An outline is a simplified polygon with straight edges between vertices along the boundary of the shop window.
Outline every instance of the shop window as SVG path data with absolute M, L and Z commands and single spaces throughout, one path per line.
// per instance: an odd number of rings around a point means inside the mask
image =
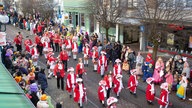
M 73 23 L 72 18 L 72 14 L 73 13 L 69 12 L 69 23 L 72 24 Z
M 85 15 L 83 14 L 81 14 L 81 26 L 85 26 Z

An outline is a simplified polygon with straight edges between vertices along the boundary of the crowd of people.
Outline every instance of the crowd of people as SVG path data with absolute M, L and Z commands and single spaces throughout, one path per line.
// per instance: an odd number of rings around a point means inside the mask
M 190 69 L 187 58 L 177 55 L 170 58 L 165 64 L 162 57 L 158 57 L 157 61 L 154 61 L 150 53 L 144 58 L 141 52 L 136 52 L 127 45 L 121 45 L 119 41 L 114 43 L 106 42 L 102 43 L 98 40 L 98 36 L 95 32 L 91 37 L 87 32 L 83 33 L 82 31 L 77 29 L 75 32 L 64 26 L 59 25 L 58 30 L 52 27 L 41 26 L 37 31 L 33 28 L 34 42 L 28 37 L 24 40 L 22 35 L 19 31 L 13 40 L 16 48 L 10 43 L 3 47 L 2 52 L 2 61 L 7 69 L 9 70 L 13 77 L 25 92 L 36 108 L 50 108 L 54 107 L 50 102 L 51 97 L 46 95 L 46 88 L 48 87 L 47 78 L 50 79 L 54 77 L 57 79 L 57 88 L 63 90 L 64 90 L 64 80 L 66 80 L 66 89 L 69 93 L 69 97 L 74 99 L 78 104 L 80 108 L 83 108 L 83 102 L 87 100 L 86 88 L 84 85 L 83 75 L 87 74 L 86 67 L 93 65 L 93 72 L 97 72 L 102 78 L 98 85 L 98 96 L 99 100 L 104 107 L 105 107 L 107 103 L 108 108 L 116 108 L 116 104 L 120 96 L 121 91 L 124 87 L 122 79 L 124 71 L 129 75 L 126 88 L 137 98 L 137 87 L 139 83 L 138 79 L 142 78 L 142 80 L 148 84 L 146 88 L 146 99 L 148 104 L 152 105 L 156 98 L 161 108 L 163 107 L 167 108 L 171 104 L 169 101 L 169 93 L 176 90 L 176 95 L 180 98 L 184 100 L 186 99 L 186 94 L 187 86 L 189 86 L 189 80 L 191 82 Z M 48 76 L 45 73 L 45 69 L 38 66 L 38 58 L 43 55 L 46 60 Z M 75 67 L 68 67 L 69 57 L 79 61 L 78 62 Z M 160 85 L 161 90 L 160 97 L 156 97 L 155 94 L 156 89 L 155 85 Z M 107 69 L 111 62 L 113 69 L 111 70 Z M 111 97 L 112 89 L 116 95 L 116 97 Z M 61 103 L 57 103 L 57 108 L 61 107 Z M 83 53 L 82 59 L 78 56 Z M 53 52 L 59 52 L 58 56 Z M 88 62 L 91 58 L 92 63 Z M 36 24 L 43 24 L 39 22 Z

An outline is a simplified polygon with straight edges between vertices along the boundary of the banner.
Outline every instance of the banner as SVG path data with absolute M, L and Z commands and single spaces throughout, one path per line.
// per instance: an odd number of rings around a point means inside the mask
M 191 48 L 192 48 L 192 36 L 190 36 L 189 39 L 189 43 L 188 47 Z
M 174 45 L 174 36 L 176 36 L 172 33 L 168 33 L 167 38 L 167 44 L 170 45 Z
M 0 32 L 0 46 L 5 46 L 6 44 L 6 33 L 4 32 Z

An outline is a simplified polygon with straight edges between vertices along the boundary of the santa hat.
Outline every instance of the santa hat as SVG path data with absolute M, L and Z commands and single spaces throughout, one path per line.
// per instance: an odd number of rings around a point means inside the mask
M 148 53 L 147 56 L 152 57 L 152 54 L 150 53 Z
M 89 44 L 86 44 L 84 45 L 90 47 Z
M 82 82 L 84 80 L 81 78 L 77 78 L 76 80 L 77 84 L 78 82 Z
M 122 61 L 120 59 L 116 59 L 115 61 L 116 63 L 120 63 Z
M 118 99 L 113 97 L 109 97 L 107 100 L 107 105 L 109 106 L 114 103 L 119 101 L 118 100 Z
M 73 67 L 69 67 L 67 71 L 68 72 L 74 72 L 74 68 Z
M 187 57 L 182 57 L 183 61 L 186 62 L 187 61 Z
M 121 74 L 117 74 L 116 77 L 117 78 L 122 78 L 122 75 Z
M 101 51 L 101 54 L 105 54 L 106 56 L 106 52 L 105 51 Z
M 148 78 L 147 78 L 146 82 L 149 84 L 151 84 L 152 81 L 154 81 L 154 78 L 150 77 Z
M 161 89 L 168 90 L 168 83 L 166 82 L 164 83 L 162 83 L 160 87 Z
M 101 80 L 99 83 L 99 85 L 104 85 L 105 86 L 106 85 L 106 81 L 105 80 Z
M 93 50 L 97 50 L 98 48 L 99 47 L 95 46 L 94 45 Z
M 131 69 L 133 70 L 130 70 L 131 76 L 132 74 L 133 76 L 136 71 L 136 69 Z

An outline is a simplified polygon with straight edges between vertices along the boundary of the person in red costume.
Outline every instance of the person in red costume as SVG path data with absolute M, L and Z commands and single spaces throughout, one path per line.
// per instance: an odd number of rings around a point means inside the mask
M 36 44 L 33 44 L 33 46 L 31 50 L 31 53 L 34 66 L 37 66 L 39 55 L 38 48 L 37 50 Z
M 93 72 L 97 72 L 98 59 L 99 55 L 97 46 L 95 46 L 93 47 L 92 58 L 93 65 L 94 67 Z
M 73 67 L 69 67 L 67 71 L 68 72 L 69 72 L 67 76 L 67 80 L 66 89 L 68 92 L 70 96 L 71 99 L 72 97 L 72 90 L 73 92 L 75 87 L 76 81 L 76 75 L 74 73 L 74 68 Z
M 72 46 L 73 58 L 75 61 L 77 59 L 78 49 L 78 45 L 76 40 L 73 40 Z
M 66 41 L 65 39 L 65 44 L 67 52 L 68 52 L 68 56 L 71 57 L 71 51 L 72 45 L 72 41 L 68 35 Z
M 112 72 L 110 71 L 104 78 L 105 82 L 106 80 L 106 84 L 107 96 L 107 100 L 110 96 L 110 92 L 113 86 L 113 81 Z
M 48 71 L 49 75 L 48 73 L 48 78 L 52 78 L 51 77 L 53 74 L 54 66 L 55 68 L 57 58 L 54 57 L 54 53 L 52 52 L 50 52 L 46 55 L 48 56 L 47 59 Z M 52 49 L 51 47 L 50 49 Z
M 24 42 L 25 48 L 25 52 L 26 50 L 29 54 L 30 53 L 30 49 L 32 45 L 33 44 L 31 39 L 26 39 Z
M 88 62 L 90 54 L 90 51 L 89 44 L 85 44 L 85 47 L 83 48 L 84 58 L 84 65 L 88 67 Z
M 76 75 L 78 78 L 82 78 L 83 73 L 87 74 L 85 73 L 84 64 L 82 62 L 82 58 L 79 58 L 78 63 L 76 66 Z
M 155 94 L 154 81 L 153 83 L 154 79 L 155 78 L 149 77 L 146 81 L 148 84 L 146 88 L 146 99 L 148 104 L 154 104 L 152 103 L 154 100 Z
M 106 81 L 105 80 L 101 80 L 99 83 L 98 92 L 98 97 L 103 106 L 104 107 L 105 107 L 105 103 L 106 93 L 106 87 L 105 89 L 106 85 Z
M 78 102 L 79 107 L 82 108 L 83 108 L 83 103 L 86 98 L 86 87 L 85 89 L 83 82 L 82 84 L 83 79 L 79 78 L 77 78 L 76 81 L 77 83 L 74 89 L 74 101 L 77 102 Z
M 56 65 L 55 64 L 54 70 L 54 74 L 57 79 L 57 88 L 60 89 L 60 80 L 61 82 L 61 88 L 64 92 L 64 77 L 65 75 L 64 66 L 61 60 L 60 59 Z
M 106 71 L 107 71 L 107 65 L 108 67 L 107 62 L 106 52 L 105 51 L 101 51 L 101 56 L 99 57 L 98 64 L 98 71 L 97 69 L 98 72 L 101 76 L 103 78 Z
M 37 48 L 41 56 L 42 55 L 44 54 L 42 54 L 43 48 L 43 43 L 42 45 L 41 40 L 40 35 L 39 37 L 36 33 L 35 36 L 35 40 L 34 38 L 36 45 L 37 43 Z
M 14 37 L 14 42 L 17 49 L 17 51 L 22 51 L 22 40 L 19 35 L 16 35 L 15 39 Z
M 162 83 L 160 87 L 161 89 L 160 98 L 158 99 L 158 103 L 160 106 L 160 108 L 164 108 L 162 107 L 167 108 L 168 108 L 169 104 L 169 96 L 168 87 L 168 83 L 164 82 L 166 83 Z
M 63 48 L 59 55 L 61 61 L 63 62 L 65 71 L 67 71 L 67 63 L 69 60 L 68 54 L 66 50 L 64 49 L 66 48 Z
M 116 77 L 117 73 L 118 74 L 122 75 L 122 71 L 121 60 L 120 59 L 116 59 L 115 62 L 116 63 L 113 67 L 113 77 Z
M 116 104 L 118 101 L 118 99 L 113 97 L 109 97 L 107 100 L 107 105 L 108 107 L 106 108 L 117 108 Z
M 119 95 L 121 91 L 124 87 L 123 86 L 122 79 L 122 75 L 119 74 L 118 73 L 114 79 L 113 84 L 114 82 L 114 91 L 118 99 L 119 99 Z
M 136 97 L 136 90 L 138 83 L 137 77 L 135 73 L 136 71 L 136 69 L 132 69 L 130 72 L 131 74 L 128 80 L 128 83 L 127 87 L 128 85 L 127 89 L 129 89 L 131 94 L 134 94 Z

